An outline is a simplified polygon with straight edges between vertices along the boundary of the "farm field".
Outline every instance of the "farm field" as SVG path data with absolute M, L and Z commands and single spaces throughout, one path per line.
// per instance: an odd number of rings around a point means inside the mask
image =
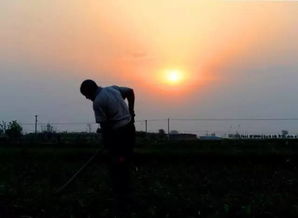
M 132 179 L 134 188 L 133 203 L 131 211 L 131 217 L 143 218 L 150 217 L 282 217 L 298 217 L 298 178 L 296 146 L 296 141 L 290 142 L 280 141 L 272 143 L 264 141 L 251 143 L 238 141 L 232 142 L 207 142 L 203 143 L 193 142 L 168 142 L 157 145 L 139 146 L 136 150 L 135 163 L 132 174 Z M 96 150 L 95 146 L 58 147 L 47 145 L 46 147 L 38 146 L 33 147 L 27 146 L 1 147 L 0 152 L 0 217 L 8 218 L 23 217 L 55 217 L 68 218 L 113 217 L 113 202 L 105 160 L 105 154 L 99 155 L 93 163 L 60 195 L 55 195 L 55 190 L 63 184 Z

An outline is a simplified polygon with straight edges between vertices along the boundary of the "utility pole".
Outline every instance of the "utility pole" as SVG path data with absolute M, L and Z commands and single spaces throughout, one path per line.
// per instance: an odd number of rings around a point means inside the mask
M 147 134 L 147 120 L 145 120 L 145 131 Z
M 38 115 L 35 115 L 35 134 L 37 134 L 37 125 L 38 119 Z
M 167 119 L 168 127 L 168 139 L 170 139 L 170 118 Z

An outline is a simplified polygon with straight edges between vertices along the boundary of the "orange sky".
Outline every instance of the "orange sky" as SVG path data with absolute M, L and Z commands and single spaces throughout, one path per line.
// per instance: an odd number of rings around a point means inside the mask
M 51 75 L 60 75 L 60 71 L 42 71 L 43 66 L 53 66 L 57 69 L 65 70 L 67 76 L 81 79 L 89 77 L 99 81 L 102 85 L 117 84 L 134 87 L 142 98 L 139 102 L 146 101 L 172 101 L 176 103 L 194 98 L 194 92 L 197 99 L 209 92 L 218 92 L 218 88 L 223 84 L 228 85 L 244 78 L 244 70 L 234 71 L 228 69 L 241 65 L 243 69 L 258 60 L 262 60 L 264 54 L 271 56 L 270 52 L 283 47 L 291 48 L 298 33 L 293 31 L 293 26 L 297 27 L 298 21 L 293 3 L 260 1 L 234 1 L 212 0 L 199 1 L 191 0 L 100 0 L 55 0 L 47 1 L 25 0 L 5 0 L 1 2 L 0 25 L 1 29 L 0 38 L 0 59 L 31 64 L 42 70 L 36 71 L 44 77 Z M 184 73 L 185 80 L 176 86 L 168 85 L 160 79 L 162 72 L 167 69 L 177 69 Z M 292 36 L 291 43 L 287 40 Z
M 1 16 L 6 16 L 10 20 L 2 20 L 0 24 L 6 26 L 2 42 L 2 47 L 9 45 L 9 49 L 12 53 L 16 49 L 23 55 L 39 61 L 70 65 L 74 65 L 84 71 L 93 72 L 93 75 L 99 78 L 107 71 L 113 76 L 133 84 L 156 86 L 162 81 L 158 81 L 158 74 L 162 69 L 173 68 L 178 68 L 185 72 L 190 79 L 189 83 L 204 83 L 221 77 L 219 69 L 254 50 L 262 44 L 268 44 L 282 32 L 286 20 L 287 8 L 281 4 L 264 2 L 253 2 L 201 1 L 185 0 L 141 1 L 137 0 L 127 1 L 56 1 L 46 1 L 38 2 L 32 1 L 15 1 L 6 3 L 7 10 Z

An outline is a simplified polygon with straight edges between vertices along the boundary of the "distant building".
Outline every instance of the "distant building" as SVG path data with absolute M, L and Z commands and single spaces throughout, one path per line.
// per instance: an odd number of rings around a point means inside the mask
M 173 133 L 175 134 L 171 133 L 169 135 L 169 139 L 172 140 L 185 140 L 187 141 L 196 140 L 198 139 L 196 134 L 189 134 Z
M 222 138 L 218 136 L 214 135 L 208 135 L 204 136 L 200 136 L 199 139 L 202 140 L 222 140 Z
M 170 133 L 172 135 L 176 135 L 180 133 L 176 130 L 171 130 Z
M 216 136 L 216 134 L 214 133 L 210 133 L 212 134 L 207 134 L 204 136 L 200 136 L 199 139 L 202 140 L 222 140 L 222 137 Z

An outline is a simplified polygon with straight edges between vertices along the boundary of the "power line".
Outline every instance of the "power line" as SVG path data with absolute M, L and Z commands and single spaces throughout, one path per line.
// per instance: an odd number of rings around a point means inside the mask
M 152 122 L 155 121 L 166 121 L 169 119 L 167 118 L 165 119 L 149 119 L 141 120 L 137 120 L 134 122 L 139 122 L 152 121 Z
M 174 119 L 169 119 L 172 121 L 298 121 L 298 118 L 172 118 Z M 49 124 L 56 125 L 80 125 L 91 124 L 95 125 L 98 123 L 92 122 L 38 122 L 38 124 L 43 125 Z M 146 122 L 164 121 L 168 121 L 168 118 L 164 119 L 154 119 L 136 120 L 135 122 Z M 21 122 L 22 125 L 35 125 L 35 123 L 26 123 Z
M 181 119 L 177 118 L 179 119 L 170 119 L 173 121 L 298 121 L 298 118 L 200 118 L 186 119 L 188 118 Z
M 96 125 L 98 123 L 92 122 L 42 122 L 44 123 L 38 122 L 39 125 L 44 125 L 48 124 L 57 125 L 81 125 L 92 124 Z M 36 123 L 19 123 L 22 125 L 33 125 Z

